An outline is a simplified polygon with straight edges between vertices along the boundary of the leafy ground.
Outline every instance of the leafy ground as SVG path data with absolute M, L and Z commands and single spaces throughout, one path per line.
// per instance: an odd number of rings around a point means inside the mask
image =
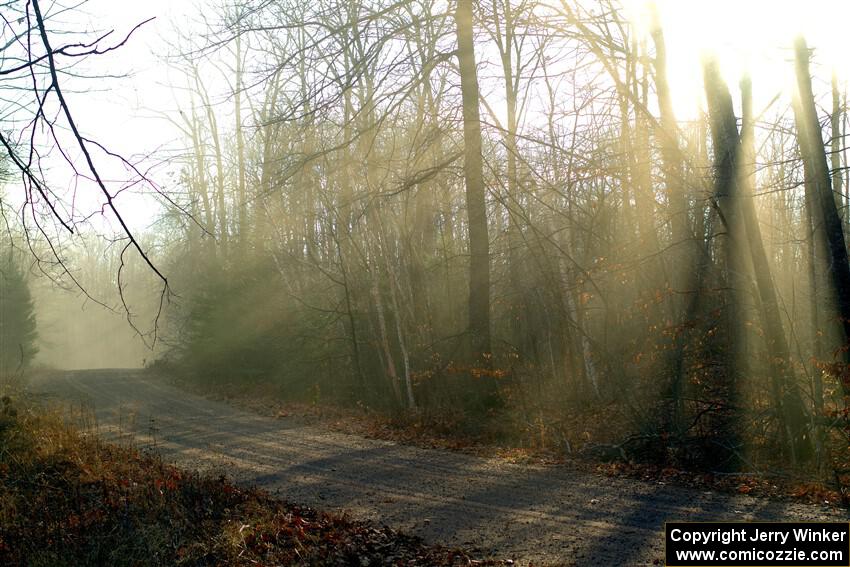
M 170 466 L 157 457 L 133 449 L 107 444 L 72 429 L 56 414 L 40 412 L 31 405 L 4 397 L 0 403 L 0 565 L 457 565 L 495 565 L 490 561 L 476 561 L 462 551 L 423 545 L 420 540 L 370 523 L 360 522 L 274 499 L 262 491 L 237 487 L 223 477 L 204 476 Z

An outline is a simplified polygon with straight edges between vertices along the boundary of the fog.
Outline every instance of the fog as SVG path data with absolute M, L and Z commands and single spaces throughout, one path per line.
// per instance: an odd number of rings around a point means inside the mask
M 42 367 L 57 369 L 140 368 L 154 359 L 155 354 L 136 331 L 129 325 L 125 314 L 120 311 L 110 311 L 88 299 L 75 290 L 62 290 L 40 280 L 33 287 L 39 337 L 37 344 L 39 351 L 32 365 Z
M 846 58 L 836 56 L 835 33 L 812 33 L 813 12 L 845 20 L 847 8 L 838 3 L 765 11 L 770 4 L 753 3 L 742 12 L 751 34 L 729 24 L 732 3 L 699 3 L 699 22 L 676 2 L 437 2 L 245 2 L 168 12 L 163 2 L 140 7 L 125 17 L 104 6 L 101 21 L 114 17 L 121 32 L 101 39 L 85 57 L 56 52 L 56 62 L 13 42 L 18 57 L 41 71 L 3 79 L 26 99 L 8 113 L 7 174 L 3 203 L 10 254 L 30 290 L 37 329 L 37 356 L 10 348 L 6 367 L 100 368 L 152 366 L 212 391 L 260 389 L 286 401 L 343 406 L 436 424 L 522 446 L 566 452 L 610 446 L 630 459 L 699 470 L 754 470 L 788 464 L 816 477 L 835 477 L 848 453 L 842 430 L 846 408 L 850 289 L 846 236 L 850 221 L 846 145 Z M 84 12 L 49 20 L 45 28 L 87 38 Z M 139 72 L 116 72 L 116 54 L 134 42 Z M 71 75 L 67 100 L 56 85 L 61 73 Z M 132 28 L 159 9 L 164 19 Z

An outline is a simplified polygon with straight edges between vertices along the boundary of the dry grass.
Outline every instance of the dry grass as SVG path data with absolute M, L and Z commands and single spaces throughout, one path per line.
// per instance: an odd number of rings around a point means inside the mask
M 214 478 L 186 472 L 162 462 L 159 458 L 132 449 L 110 445 L 75 431 L 58 414 L 44 413 L 27 404 L 4 398 L 0 405 L 0 564 L 5 565 L 412 565 L 461 565 L 482 564 L 460 551 L 422 545 L 419 540 L 394 531 L 276 500 L 261 491 L 237 487 L 223 478 Z

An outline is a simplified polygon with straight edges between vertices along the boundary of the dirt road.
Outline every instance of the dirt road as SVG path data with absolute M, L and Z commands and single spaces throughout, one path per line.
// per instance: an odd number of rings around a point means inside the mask
M 324 430 L 293 418 L 269 419 L 180 391 L 132 370 L 56 372 L 33 382 L 33 389 L 77 406 L 83 404 L 96 412 L 98 431 L 107 437 L 125 437 L 140 445 L 155 445 L 165 457 L 185 467 L 226 473 L 239 481 L 256 484 L 287 499 L 325 509 L 346 510 L 356 517 L 369 518 L 423 537 L 427 542 L 481 549 L 483 553 L 516 560 L 523 565 L 540 562 L 573 565 L 652 565 L 655 559 L 663 562 L 663 522 L 677 520 L 846 520 L 845 514 L 819 507 L 728 495 L 578 472 L 567 467 L 518 465 L 449 452 L 417 448 Z

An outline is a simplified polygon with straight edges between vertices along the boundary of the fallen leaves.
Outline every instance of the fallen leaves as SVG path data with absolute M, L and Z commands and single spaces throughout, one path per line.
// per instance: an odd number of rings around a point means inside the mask
M 417 538 L 390 529 L 278 500 L 259 490 L 238 488 L 226 479 L 189 473 L 164 463 L 158 457 L 88 439 L 71 432 L 61 420 L 41 417 L 28 412 L 31 417 L 16 420 L 0 432 L 0 503 L 0 564 L 219 565 L 348 565 L 379 566 L 458 565 L 496 565 L 504 563 L 475 558 L 460 550 L 426 546 Z

